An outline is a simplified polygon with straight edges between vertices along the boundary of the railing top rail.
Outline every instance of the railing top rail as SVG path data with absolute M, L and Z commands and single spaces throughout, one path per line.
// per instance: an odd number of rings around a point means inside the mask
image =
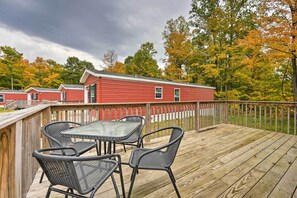
M 229 103 L 237 103 L 252 104 L 263 104 L 278 105 L 297 105 L 297 102 L 288 102 L 272 101 L 243 101 L 231 100 L 226 101 Z
M 32 115 L 45 109 L 49 107 L 51 105 L 45 104 L 41 104 L 36 106 L 35 106 L 25 109 L 12 112 L 6 113 L 1 113 L 0 116 L 0 129 L 4 128 L 16 122 Z
M 199 103 L 221 103 L 223 102 L 228 103 L 232 103 L 249 104 L 262 104 L 279 105 L 297 105 L 297 102 L 288 102 L 272 101 L 250 101 L 234 100 L 216 100 L 212 101 L 199 101 Z
M 155 105 L 164 105 L 181 104 L 195 104 L 198 102 L 196 101 L 187 101 L 183 102 L 149 102 L 127 103 L 79 103 L 61 104 L 51 104 L 51 107 L 55 108 L 56 107 L 77 107 L 81 106 L 90 107 L 99 107 L 114 106 L 112 107 L 121 106 L 146 106 L 146 104 Z

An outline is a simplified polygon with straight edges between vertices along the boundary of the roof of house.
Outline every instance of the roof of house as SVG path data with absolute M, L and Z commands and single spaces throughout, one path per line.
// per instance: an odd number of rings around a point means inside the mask
M 66 89 L 77 90 L 83 90 L 84 88 L 84 86 L 83 85 L 75 84 L 61 84 L 58 89 L 59 90 L 63 89 L 62 88 Z
M 0 90 L 0 93 L 4 93 L 15 94 L 26 94 L 26 92 L 21 90 Z
M 122 80 L 126 80 L 144 82 L 154 83 L 165 84 L 175 85 L 191 87 L 196 87 L 210 89 L 215 89 L 215 87 L 208 86 L 197 84 L 192 83 L 178 82 L 162 79 L 147 77 L 138 76 L 134 75 L 122 74 L 108 72 L 96 70 L 92 70 L 86 69 L 83 74 L 80 80 L 80 83 L 85 83 L 85 82 L 89 75 L 92 75 L 96 77 L 102 77 L 115 79 Z
M 31 87 L 27 89 L 24 91 L 28 92 L 32 90 L 36 90 L 38 92 L 59 92 L 59 90 L 58 89 L 48 88 L 33 87 Z

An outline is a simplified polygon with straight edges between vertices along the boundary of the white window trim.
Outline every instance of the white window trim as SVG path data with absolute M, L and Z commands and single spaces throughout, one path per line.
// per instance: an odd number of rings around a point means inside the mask
M 1 95 L 3 96 L 3 102 L 5 102 L 5 94 L 0 94 Z
M 155 94 L 154 92 L 155 96 L 155 99 L 160 100 L 158 99 L 163 99 L 163 87 L 159 86 L 155 86 Z M 157 88 L 161 88 L 161 98 L 157 98 L 156 95 L 157 92 L 156 91 Z M 159 93 L 159 92 L 158 91 L 158 93 Z
M 180 88 L 174 88 L 174 101 L 176 102 L 181 101 L 181 92 Z M 177 101 L 175 101 L 176 95 L 175 94 L 175 90 L 179 90 L 179 100 Z

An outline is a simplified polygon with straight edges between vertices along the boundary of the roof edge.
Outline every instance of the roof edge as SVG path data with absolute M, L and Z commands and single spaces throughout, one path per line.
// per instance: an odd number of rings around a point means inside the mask
M 160 84 L 165 84 L 183 86 L 190 87 L 194 87 L 208 89 L 215 89 L 215 87 L 207 86 L 196 84 L 189 84 L 177 82 L 169 81 L 164 81 L 156 79 L 157 80 L 149 79 L 139 78 L 135 77 L 125 76 L 121 76 L 110 74 L 108 74 L 96 73 L 90 70 L 86 69 L 83 74 L 80 80 L 81 83 L 85 83 L 86 80 L 89 75 L 92 75 L 96 77 L 102 77 L 115 79 L 124 80 L 137 81 L 144 82 L 148 82 Z

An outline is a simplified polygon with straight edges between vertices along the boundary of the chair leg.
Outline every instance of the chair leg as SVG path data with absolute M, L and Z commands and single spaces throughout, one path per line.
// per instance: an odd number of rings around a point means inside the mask
M 52 188 L 51 184 L 48 189 L 47 193 L 45 197 L 48 198 L 49 198 L 49 197 L 51 193 L 51 186 Z
M 119 192 L 117 187 L 116 182 L 114 178 L 113 173 L 111 176 L 112 182 L 114 186 L 116 194 L 116 197 L 119 198 L 120 197 Z
M 103 145 L 104 143 L 104 153 L 106 156 L 107 153 L 106 142 L 104 141 Z
M 121 164 L 119 164 L 119 171 L 121 184 L 123 197 L 124 198 L 126 197 L 124 185 L 124 182 L 123 177 Z
M 176 181 L 172 172 L 171 168 L 170 167 L 166 170 L 168 173 L 170 178 L 175 190 L 178 197 L 178 198 L 182 198 L 181 197 L 176 185 Z
M 131 196 L 132 191 L 135 179 L 137 170 L 137 168 L 133 168 L 133 170 L 130 181 L 131 181 L 131 182 L 128 194 L 128 198 L 132 197 Z
M 122 144 L 125 152 L 126 152 L 126 149 L 125 144 Z
M 43 170 L 42 172 L 39 183 L 42 183 L 44 175 L 45 174 Z
M 68 187 L 67 192 L 68 194 L 69 192 L 73 194 L 73 189 L 69 188 Z M 68 198 L 68 195 L 66 193 L 65 198 Z
M 96 141 L 96 148 L 97 156 L 100 156 L 101 154 L 101 150 L 99 153 L 99 147 L 98 149 L 99 145 L 98 141 Z M 101 147 L 101 144 L 100 145 Z

